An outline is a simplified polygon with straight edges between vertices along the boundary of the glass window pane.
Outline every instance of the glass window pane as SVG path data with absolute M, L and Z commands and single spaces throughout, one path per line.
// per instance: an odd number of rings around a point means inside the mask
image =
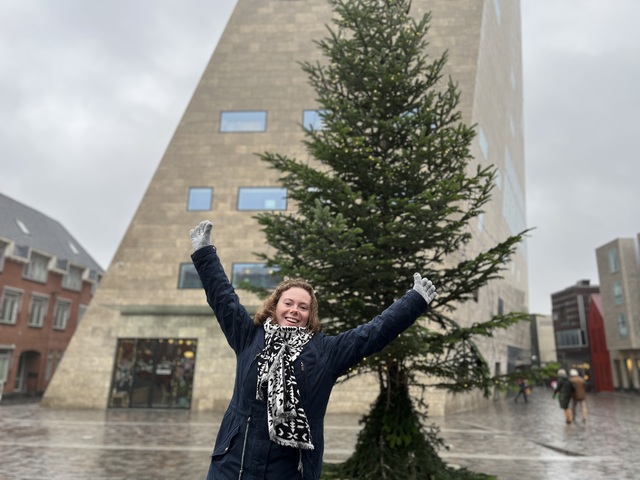
M 266 130 L 266 121 L 267 115 L 266 111 L 228 111 L 226 112 L 221 112 L 220 127 L 220 132 L 262 132 Z
M 4 265 L 4 261 L 6 253 L 7 244 L 5 243 L 0 241 L 0 273 L 3 269 Z
M 191 263 L 182 263 L 180 266 L 179 281 L 178 288 L 183 289 L 192 289 L 196 288 L 198 289 L 202 288 L 202 284 L 194 265 Z
M 0 323 L 16 324 L 20 304 L 22 296 L 21 293 L 7 290 L 4 290 L 1 303 L 0 304 Z
M 25 271 L 24 276 L 29 279 L 44 283 L 47 281 L 48 271 L 49 258 L 38 254 L 32 251 L 29 263 L 25 267 Z
M 279 284 L 282 279 L 278 272 L 278 269 L 274 267 L 267 267 L 261 263 L 233 263 L 232 282 L 234 287 L 238 288 L 241 284 L 245 282 L 254 287 L 262 287 L 268 289 L 273 289 Z
M 42 327 L 44 319 L 48 306 L 48 299 L 44 297 L 33 296 L 31 300 L 30 311 L 28 325 L 34 327 Z
M 66 289 L 77 291 L 81 291 L 82 287 L 82 279 L 85 269 L 71 265 L 67 273 L 63 278 L 62 286 Z
M 613 248 L 608 251 L 610 273 L 614 273 L 618 272 L 619 268 L 618 261 L 617 249 Z
M 8 351 L 0 351 L 0 383 L 6 384 L 7 382 L 9 368 L 9 365 L 11 356 Z
M 617 319 L 619 334 L 622 337 L 626 337 L 628 334 L 627 323 L 624 314 L 618 314 Z
M 211 210 L 212 206 L 213 189 L 205 187 L 194 187 L 189 189 L 187 211 L 206 211 Z
M 238 198 L 238 210 L 286 210 L 287 189 L 283 188 L 240 188 Z
M 324 110 L 303 110 L 303 124 L 304 128 L 311 130 L 320 130 L 324 129 L 324 121 L 322 117 Z
M 615 304 L 619 305 L 623 303 L 623 292 L 622 287 L 619 281 L 615 281 L 613 285 L 613 289 Z
M 67 328 L 68 321 L 70 316 L 70 310 L 71 304 L 66 301 L 58 301 L 56 304 L 54 316 L 53 328 L 59 330 L 63 330 Z

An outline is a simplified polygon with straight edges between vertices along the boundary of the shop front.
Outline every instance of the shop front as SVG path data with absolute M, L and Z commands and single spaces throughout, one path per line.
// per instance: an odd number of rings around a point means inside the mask
M 137 339 L 118 339 L 117 349 L 112 376 L 109 403 L 110 408 L 155 408 L 190 409 L 197 348 L 197 340 L 168 338 L 160 339 Z

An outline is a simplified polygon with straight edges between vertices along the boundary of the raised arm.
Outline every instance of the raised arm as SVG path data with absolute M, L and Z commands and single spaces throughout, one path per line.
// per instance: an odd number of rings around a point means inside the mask
M 428 306 L 436 296 L 436 289 L 432 282 L 417 273 L 413 277 L 414 283 L 413 288 L 402 297 L 369 322 L 336 336 L 327 338 L 328 345 L 331 351 L 330 356 L 331 367 L 336 377 L 358 363 L 364 358 L 380 351 L 414 323 L 426 310 Z
M 206 294 L 207 301 L 214 313 L 231 347 L 237 354 L 246 345 L 246 341 L 254 327 L 251 317 L 241 304 L 238 297 L 223 268 L 215 248 L 211 242 L 212 224 L 206 219 L 190 231 L 190 237 L 194 251 L 191 257 L 195 267 L 199 275 Z

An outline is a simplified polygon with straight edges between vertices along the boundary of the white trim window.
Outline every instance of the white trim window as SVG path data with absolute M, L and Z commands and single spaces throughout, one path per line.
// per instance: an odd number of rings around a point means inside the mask
M 32 295 L 29 310 L 29 317 L 28 326 L 33 327 L 43 327 L 44 319 L 48 308 L 48 297 L 36 295 Z
M 0 384 L 6 384 L 8 376 L 11 357 L 11 350 L 0 350 Z
M 3 271 L 6 254 L 8 244 L 4 242 L 0 241 L 0 272 L 2 272 Z
M 31 250 L 29 263 L 24 266 L 24 277 L 27 279 L 39 282 L 46 283 L 48 275 L 49 258 L 32 251 Z
M 7 289 L 5 288 L 3 292 L 0 308 L 0 323 L 11 324 L 16 324 L 17 318 L 20 310 L 20 306 L 22 297 L 22 293 L 18 291 Z
M 70 316 L 71 306 L 71 302 L 66 300 L 57 300 L 54 315 L 53 328 L 57 330 L 62 330 L 66 329 Z
M 53 351 L 49 351 L 47 359 L 47 362 L 45 372 L 45 380 L 48 381 L 51 379 L 53 369 L 54 353 Z
M 76 266 L 70 265 L 68 272 L 64 275 L 62 285 L 63 288 L 74 291 L 81 291 L 82 287 L 82 278 L 84 273 L 84 269 Z

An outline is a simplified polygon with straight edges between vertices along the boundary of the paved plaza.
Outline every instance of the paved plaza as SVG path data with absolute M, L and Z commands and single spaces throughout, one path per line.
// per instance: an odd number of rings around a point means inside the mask
M 78 411 L 45 409 L 36 404 L 0 404 L 0 480 L 50 479 L 55 480 L 158 479 L 203 480 L 207 471 L 210 453 L 220 419 L 218 414 L 164 410 L 134 410 Z M 448 463 L 497 476 L 498 480 L 586 479 L 640 479 L 640 396 L 633 394 L 607 393 L 588 396 L 589 418 L 587 423 L 565 424 L 563 413 L 547 388 L 536 388 L 527 404 L 507 399 L 491 401 L 482 409 L 433 419 L 449 447 L 440 454 Z M 329 415 L 327 419 L 325 461 L 345 460 L 352 450 L 359 428 L 357 416 Z

